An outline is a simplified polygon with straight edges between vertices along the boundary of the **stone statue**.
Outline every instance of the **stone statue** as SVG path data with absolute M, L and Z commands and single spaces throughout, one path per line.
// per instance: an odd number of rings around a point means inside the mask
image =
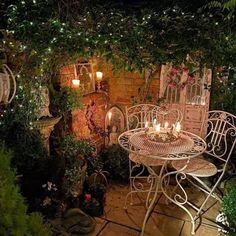
M 45 86 L 40 89 L 40 94 L 36 94 L 36 95 L 36 99 L 40 99 L 39 100 L 41 103 L 39 109 L 39 113 L 37 117 L 39 120 L 42 117 L 52 117 L 52 116 L 49 111 L 50 100 L 49 99 L 49 91 L 47 87 Z M 41 98 L 37 98 L 39 95 L 40 97 Z
M 118 138 L 117 127 L 116 126 L 112 126 L 112 128 L 111 132 L 109 136 L 109 141 L 108 145 L 111 146 L 113 144 L 117 144 L 118 142 Z

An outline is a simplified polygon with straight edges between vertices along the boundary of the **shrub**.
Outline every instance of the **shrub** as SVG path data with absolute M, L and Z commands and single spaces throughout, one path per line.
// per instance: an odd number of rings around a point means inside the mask
M 29 235 L 40 236 L 44 236 L 51 235 L 50 231 L 48 226 L 43 223 L 43 219 L 39 214 L 35 213 L 28 215 L 26 214 L 27 208 L 17 186 L 14 184 L 15 178 L 15 173 L 10 168 L 10 155 L 3 146 L 0 146 L 0 199 L 0 235 L 4 236 L 8 236 L 12 235 L 17 236 Z
M 101 158 L 104 163 L 104 169 L 110 173 L 111 174 L 111 178 L 115 180 L 126 181 L 128 180 L 129 174 L 129 162 L 128 153 L 117 144 L 118 145 L 113 144 L 112 146 L 109 146 L 101 152 Z
M 233 187 L 230 187 L 224 196 L 222 202 L 222 207 L 223 211 L 227 218 L 231 226 L 236 227 L 236 188 L 235 186 L 231 186 Z
M 87 140 L 78 140 L 72 135 L 67 135 L 62 138 L 61 143 L 61 149 L 65 158 L 65 185 L 64 183 L 67 193 L 67 194 L 71 195 L 76 196 L 80 193 L 86 174 L 87 161 L 87 157 L 94 155 L 96 148 L 94 144 L 91 141 Z

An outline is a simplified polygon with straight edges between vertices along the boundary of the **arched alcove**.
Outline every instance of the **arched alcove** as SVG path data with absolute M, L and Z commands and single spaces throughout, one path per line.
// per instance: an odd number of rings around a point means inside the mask
M 108 131 L 108 138 L 105 142 L 106 145 L 110 145 L 115 144 L 117 143 L 117 139 L 120 133 L 124 131 L 125 127 L 125 119 L 124 114 L 120 108 L 116 106 L 112 106 L 107 112 L 105 118 L 105 129 L 107 133 Z

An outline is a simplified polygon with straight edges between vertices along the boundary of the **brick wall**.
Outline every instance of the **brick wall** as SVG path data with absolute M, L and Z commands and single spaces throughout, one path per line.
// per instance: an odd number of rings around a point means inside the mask
M 135 99 L 139 104 L 140 100 L 140 91 L 145 87 L 145 81 L 140 73 L 121 72 L 117 73 L 112 73 L 112 66 L 108 64 L 103 63 L 98 69 L 97 64 L 95 64 L 95 71 L 98 70 L 103 72 L 103 85 L 108 89 L 107 93 L 99 93 L 95 92 L 84 96 L 83 97 L 82 101 L 84 105 L 84 110 L 78 109 L 72 112 L 72 129 L 75 134 L 78 138 L 92 138 L 96 143 L 99 150 L 104 144 L 104 121 L 106 113 L 109 108 L 114 105 L 119 106 L 123 111 L 125 106 L 130 106 Z M 74 77 L 74 69 L 73 65 L 61 68 L 61 86 L 72 86 L 71 81 Z M 148 95 L 154 100 L 158 99 L 159 89 L 159 80 L 158 75 L 152 82 L 150 86 L 150 92 Z M 89 122 L 91 118 L 92 122 Z

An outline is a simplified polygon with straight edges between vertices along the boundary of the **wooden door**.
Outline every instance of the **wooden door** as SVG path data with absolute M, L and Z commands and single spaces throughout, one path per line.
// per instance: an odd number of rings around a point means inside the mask
M 170 65 L 163 65 L 161 69 L 160 80 L 160 87 L 159 98 L 165 98 L 165 104 L 168 108 L 175 109 L 179 109 L 183 114 L 183 120 L 182 125 L 183 129 L 199 135 L 204 136 L 204 133 L 202 133 L 202 125 L 205 119 L 205 115 L 209 108 L 210 89 L 212 73 L 210 69 L 205 68 L 201 70 L 199 68 L 195 68 L 193 71 L 189 71 L 189 70 L 183 67 L 173 67 Z

